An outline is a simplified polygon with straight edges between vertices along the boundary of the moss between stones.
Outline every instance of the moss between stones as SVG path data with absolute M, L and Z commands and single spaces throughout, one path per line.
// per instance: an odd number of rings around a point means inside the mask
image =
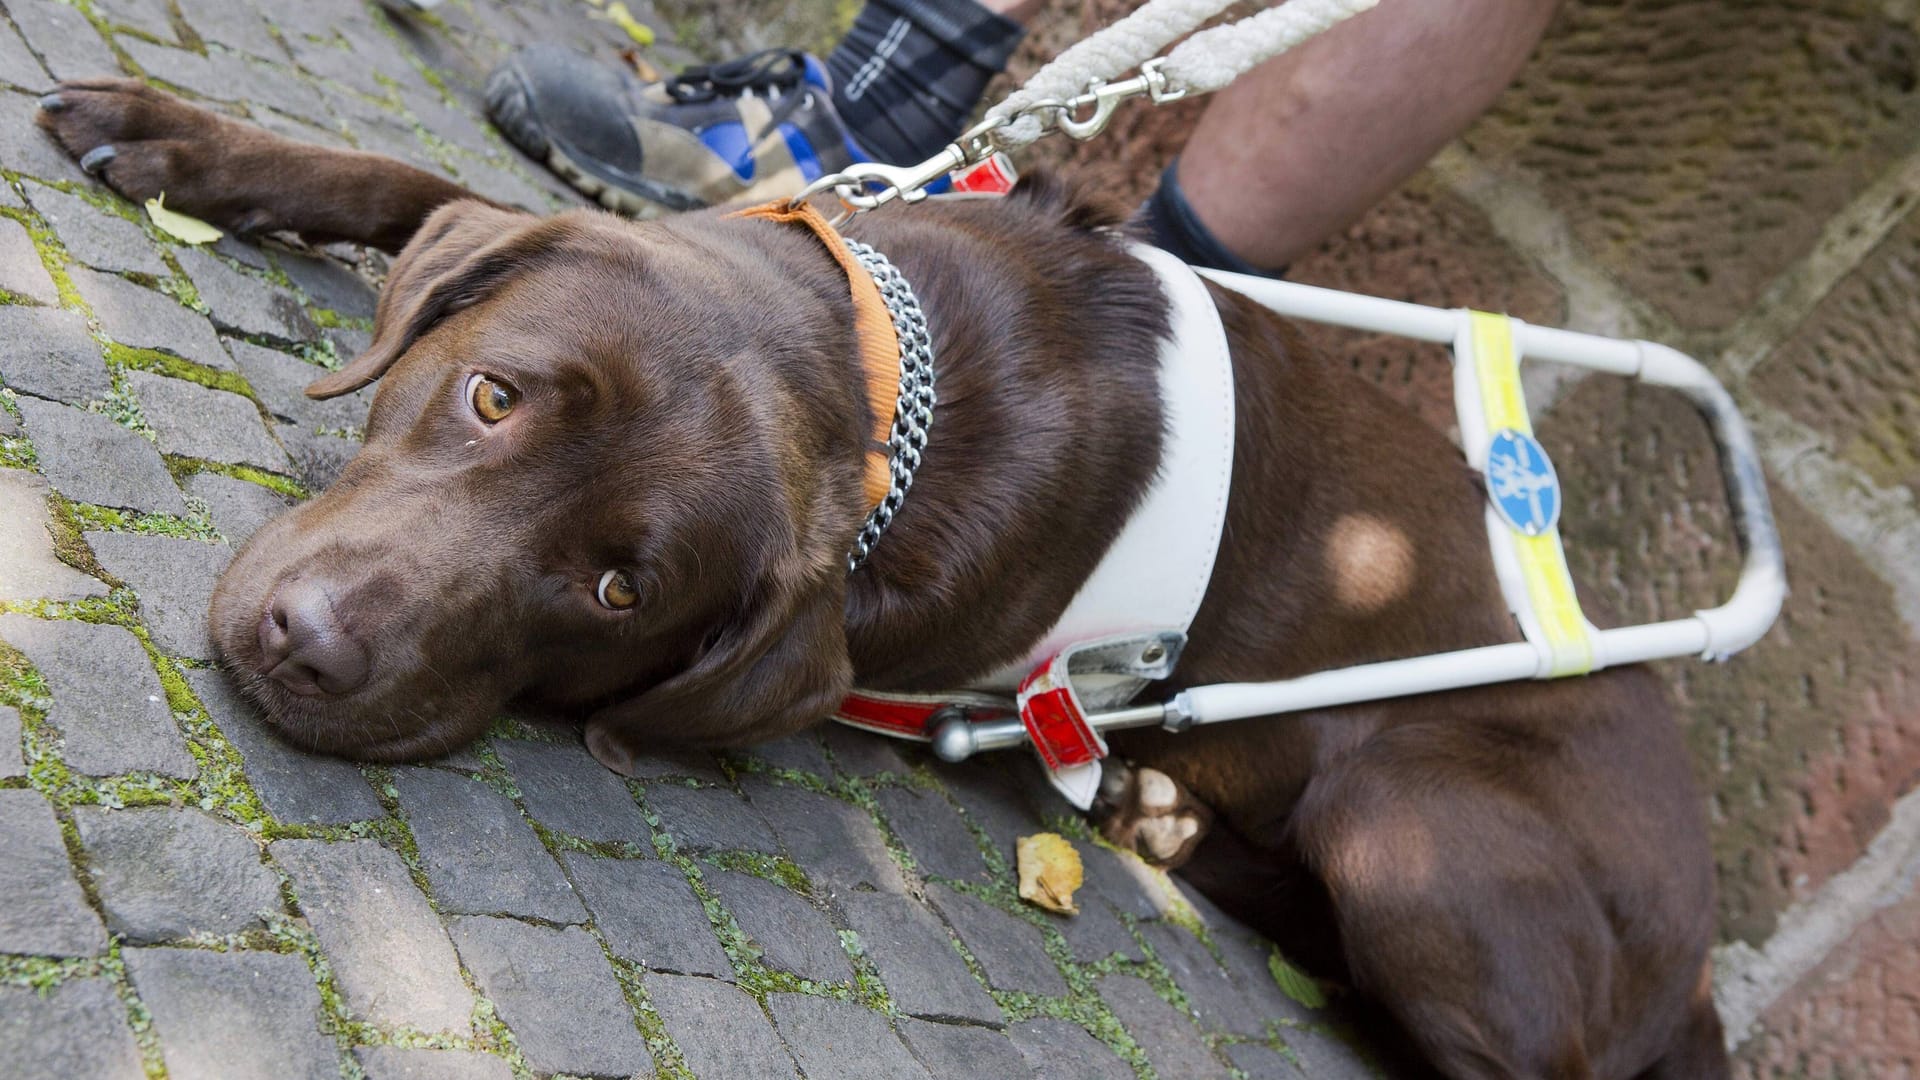
M 189 478 L 200 473 L 214 473 L 260 485 L 296 500 L 304 500 L 310 497 L 304 486 L 289 477 L 247 466 L 216 462 L 177 455 L 163 455 L 163 460 L 173 478 L 182 484 Z

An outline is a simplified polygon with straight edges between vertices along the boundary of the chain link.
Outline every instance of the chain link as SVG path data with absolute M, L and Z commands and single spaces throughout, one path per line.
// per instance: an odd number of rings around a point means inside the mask
M 926 445 L 936 402 L 933 346 L 923 311 L 906 279 L 887 258 L 868 245 L 845 238 L 847 247 L 875 282 L 890 313 L 900 345 L 900 381 L 892 424 L 889 433 L 889 488 L 884 498 L 868 515 L 847 555 L 848 573 L 858 570 L 893 520 L 912 485 Z

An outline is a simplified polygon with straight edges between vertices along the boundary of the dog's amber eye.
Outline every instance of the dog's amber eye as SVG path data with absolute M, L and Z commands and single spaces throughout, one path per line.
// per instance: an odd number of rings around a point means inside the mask
M 600 576 L 596 591 L 597 600 L 605 607 L 614 610 L 624 610 L 633 607 L 638 601 L 637 587 L 631 574 L 624 570 L 608 570 Z
M 476 414 L 489 423 L 497 422 L 506 417 L 516 405 L 518 394 L 512 387 L 489 376 L 476 374 L 470 379 L 468 395 L 470 403 Z

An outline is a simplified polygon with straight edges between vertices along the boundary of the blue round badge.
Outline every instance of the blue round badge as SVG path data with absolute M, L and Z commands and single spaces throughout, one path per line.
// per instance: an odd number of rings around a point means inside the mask
M 1561 504 L 1557 475 L 1545 451 L 1532 436 L 1507 427 L 1495 434 L 1489 446 L 1486 472 L 1490 496 L 1498 512 L 1514 528 L 1527 536 L 1539 536 L 1554 527 Z

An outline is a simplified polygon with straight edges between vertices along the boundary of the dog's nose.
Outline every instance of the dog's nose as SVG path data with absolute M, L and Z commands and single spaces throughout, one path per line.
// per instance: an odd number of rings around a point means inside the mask
M 365 683 L 370 668 L 366 651 L 340 624 L 330 593 L 322 582 L 303 580 L 286 584 L 275 593 L 261 621 L 259 634 L 263 657 L 262 670 L 293 692 L 307 696 L 335 696 L 350 693 Z

